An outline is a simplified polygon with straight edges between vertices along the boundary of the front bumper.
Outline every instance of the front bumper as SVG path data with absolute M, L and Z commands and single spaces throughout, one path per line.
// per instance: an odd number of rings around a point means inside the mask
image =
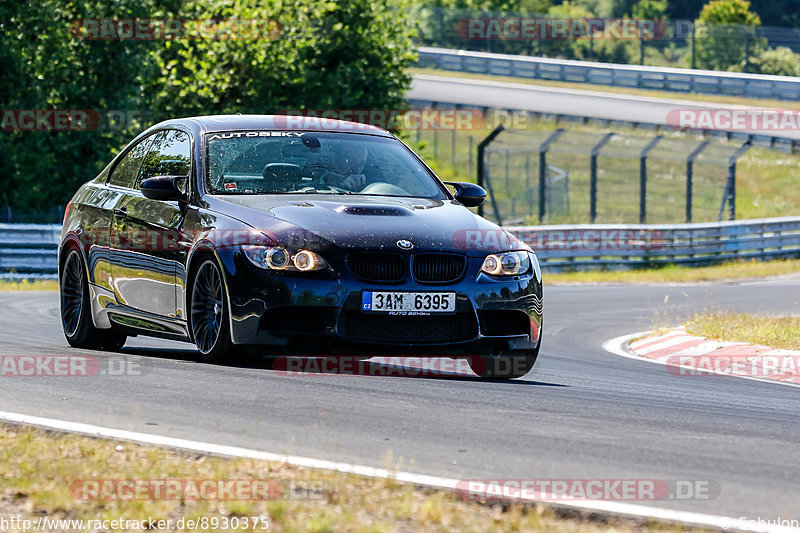
M 399 284 L 367 283 L 350 275 L 343 261 L 327 258 L 334 272 L 296 274 L 263 270 L 252 265 L 239 253 L 233 252 L 220 257 L 225 267 L 230 305 L 232 339 L 235 344 L 255 344 L 275 347 L 278 352 L 313 355 L 358 354 L 371 352 L 440 355 L 475 354 L 491 351 L 515 351 L 536 350 L 540 341 L 542 318 L 542 288 L 538 269 L 511 279 L 497 278 L 481 273 L 482 257 L 468 257 L 466 273 L 459 282 L 441 285 L 421 284 L 411 279 Z M 457 296 L 456 312 L 450 315 L 392 316 L 361 312 L 361 293 L 366 290 L 397 291 L 454 291 Z

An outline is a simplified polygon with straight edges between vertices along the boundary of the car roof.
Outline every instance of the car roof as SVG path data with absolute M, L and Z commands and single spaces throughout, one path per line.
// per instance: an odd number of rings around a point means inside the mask
M 149 130 L 168 127 L 183 126 L 201 133 L 252 130 L 285 130 L 363 133 L 388 137 L 393 136 L 387 130 L 371 125 L 354 122 L 315 116 L 293 115 L 271 115 L 238 114 L 234 115 L 216 115 L 198 116 L 167 120 L 153 126 Z

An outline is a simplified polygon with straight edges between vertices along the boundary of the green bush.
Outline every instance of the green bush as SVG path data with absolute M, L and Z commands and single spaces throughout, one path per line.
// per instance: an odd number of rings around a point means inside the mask
M 794 53 L 789 47 L 776 47 L 778 48 L 765 50 L 752 60 L 752 65 L 751 72 L 763 74 L 779 75 L 784 76 L 800 76 L 800 54 Z
M 0 175 L 0 205 L 8 204 L 17 210 L 42 209 L 65 203 L 79 184 L 93 177 L 134 134 L 154 122 L 169 117 L 232 112 L 256 113 L 305 108 L 400 108 L 411 78 L 404 71 L 414 60 L 411 29 L 405 19 L 405 0 L 300 0 L 287 4 L 231 2 L 212 0 L 118 0 L 108 4 L 91 0 L 0 3 L 0 99 L 4 110 L 57 109 L 129 110 L 148 115 L 144 123 L 108 131 L 3 131 L 0 137 L 1 170 Z M 281 29 L 276 38 L 257 40 L 80 40 L 70 35 L 70 21 L 83 18 L 137 18 L 227 18 L 277 20 Z

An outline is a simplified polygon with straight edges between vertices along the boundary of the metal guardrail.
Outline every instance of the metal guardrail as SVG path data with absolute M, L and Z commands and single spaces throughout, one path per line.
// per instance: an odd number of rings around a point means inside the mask
M 771 259 L 800 257 L 800 216 L 705 223 L 675 224 L 598 224 L 531 226 L 509 226 L 505 228 L 521 240 L 532 246 L 536 252 L 543 269 L 549 271 L 606 269 L 629 269 L 670 264 L 701 265 L 736 259 Z M 0 279 L 55 279 L 57 275 L 57 247 L 61 229 L 60 225 L 0 224 Z
M 27 279 L 55 279 L 57 275 L 57 248 L 60 237 L 61 229 L 61 224 L 0 224 L 0 279 L 12 280 Z
M 771 218 L 705 223 L 673 224 L 597 224 L 505 227 L 516 237 L 532 246 L 536 252 L 543 269 L 550 271 L 613 269 L 631 269 L 669 264 L 704 265 L 735 259 L 771 259 L 800 257 L 800 217 Z
M 731 72 L 629 65 L 513 55 L 429 47 L 419 47 L 418 52 L 418 66 L 463 72 L 568 82 L 691 93 L 767 98 L 787 100 L 800 100 L 800 78 L 796 77 L 737 73 Z

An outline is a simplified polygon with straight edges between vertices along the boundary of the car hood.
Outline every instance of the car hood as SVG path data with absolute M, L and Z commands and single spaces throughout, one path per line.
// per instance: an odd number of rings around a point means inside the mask
M 228 213 L 268 234 L 274 232 L 308 231 L 339 247 L 350 249 L 400 249 L 397 241 L 406 240 L 413 243 L 413 250 L 488 251 L 492 252 L 510 249 L 508 234 L 493 223 L 479 216 L 452 200 L 366 196 L 346 196 L 324 197 L 317 195 L 259 195 L 235 196 L 215 197 L 231 205 L 233 212 Z M 276 219 L 289 224 L 276 224 Z

